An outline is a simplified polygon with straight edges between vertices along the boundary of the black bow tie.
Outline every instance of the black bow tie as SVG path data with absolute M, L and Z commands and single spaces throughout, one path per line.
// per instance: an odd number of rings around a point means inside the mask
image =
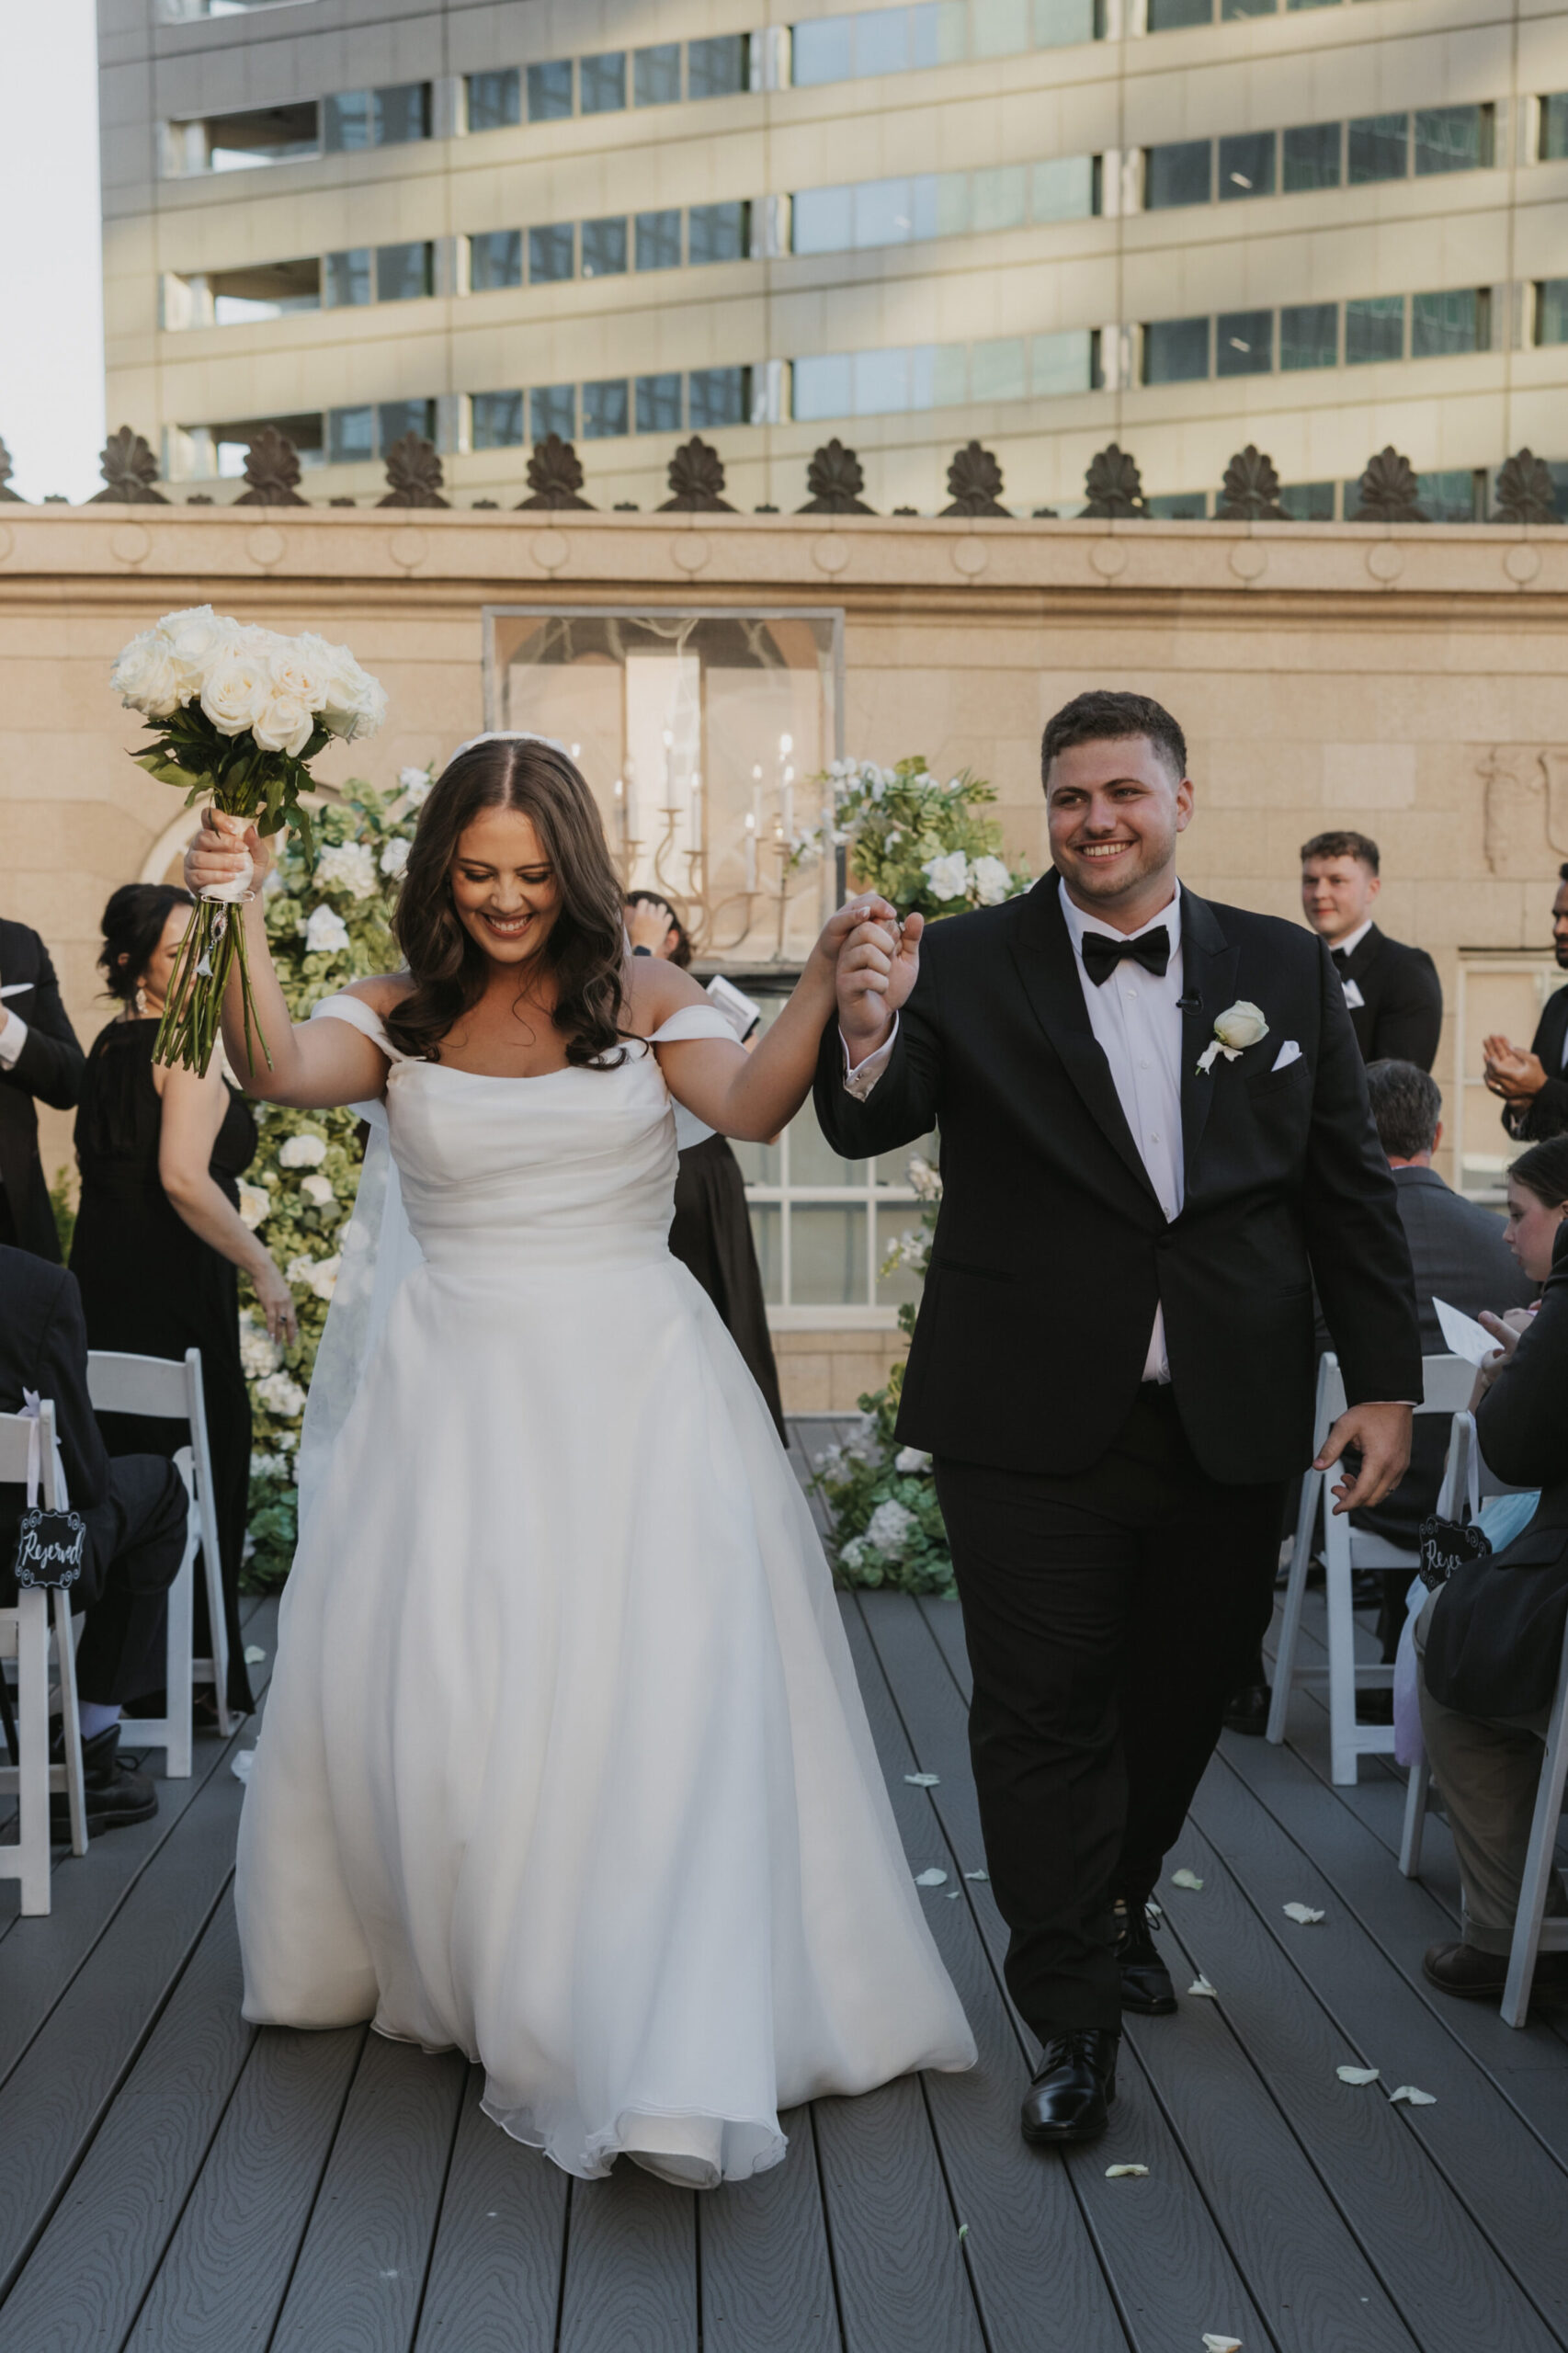
M 1082 957 L 1087 975 L 1097 987 L 1106 983 L 1122 959 L 1132 959 L 1155 977 L 1165 974 L 1172 950 L 1169 926 L 1163 926 L 1134 938 L 1115 938 L 1100 932 L 1086 932 L 1083 938 Z
M 1351 951 L 1342 947 L 1331 949 L 1331 960 L 1340 966 L 1347 965 L 1350 959 Z

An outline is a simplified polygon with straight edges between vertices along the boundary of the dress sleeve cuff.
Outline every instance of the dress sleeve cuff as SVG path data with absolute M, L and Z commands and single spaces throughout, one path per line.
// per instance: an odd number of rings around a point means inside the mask
M 895 1014 L 893 1028 L 885 1043 L 856 1065 L 851 1066 L 848 1043 L 840 1032 L 845 1062 L 844 1089 L 857 1100 L 865 1101 L 885 1071 L 898 1034 L 898 1017 Z
M 29 1029 L 23 1017 L 7 1007 L 5 1027 L 0 1029 L 0 1068 L 10 1069 L 16 1064 L 26 1044 Z

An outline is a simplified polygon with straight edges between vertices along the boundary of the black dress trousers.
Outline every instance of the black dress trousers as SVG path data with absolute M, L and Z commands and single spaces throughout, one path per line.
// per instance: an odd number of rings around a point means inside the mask
M 1110 1451 L 1087 1472 L 1053 1477 L 937 1458 L 935 1477 L 949 1538 L 973 1678 L 970 1739 L 993 1892 L 1010 1932 L 1006 1977 L 1017 2008 L 1038 2034 L 1067 2027 L 1117 2028 L 1121 2016 L 1111 1906 L 1119 1897 L 1134 1906 L 1152 1893 L 1218 1739 L 1223 1708 L 1269 1621 L 1283 1484 L 1221 1485 L 1202 1472 L 1188 1446 L 1170 1387 L 1146 1383 Z

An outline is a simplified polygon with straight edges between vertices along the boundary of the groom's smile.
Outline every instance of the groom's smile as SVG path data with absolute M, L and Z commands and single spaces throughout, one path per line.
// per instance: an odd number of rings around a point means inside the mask
M 1176 843 L 1193 813 L 1191 782 L 1173 774 L 1165 754 L 1145 736 L 1129 738 L 1093 740 L 1066 746 L 1054 756 L 1046 782 L 1049 834 L 1053 861 L 1074 902 L 1121 929 L 1135 930 L 1158 914 L 1174 891 Z

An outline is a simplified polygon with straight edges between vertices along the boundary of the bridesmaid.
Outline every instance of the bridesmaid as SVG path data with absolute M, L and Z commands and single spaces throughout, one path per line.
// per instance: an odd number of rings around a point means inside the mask
M 105 909 L 99 965 L 121 1010 L 98 1035 L 88 1055 L 74 1133 L 82 1188 L 70 1263 L 81 1290 L 90 1347 L 181 1359 L 192 1345 L 200 1350 L 220 1540 L 229 1648 L 228 1702 L 241 1714 L 253 1707 L 237 1608 L 248 1498 L 251 1415 L 240 1356 L 236 1269 L 249 1276 L 273 1338 L 286 1344 L 297 1336 L 292 1293 L 266 1249 L 239 1216 L 237 1178 L 254 1158 L 257 1138 L 254 1116 L 214 1062 L 205 1078 L 153 1062 L 158 1022 L 192 901 L 178 886 L 133 884 L 116 890 Z M 185 1424 L 115 1415 L 101 1417 L 109 1451 L 173 1454 L 186 1439 Z M 196 1597 L 198 1654 L 209 1648 L 205 1593 L 199 1579 Z M 158 1713 L 163 1702 L 154 1693 L 142 1711 Z

